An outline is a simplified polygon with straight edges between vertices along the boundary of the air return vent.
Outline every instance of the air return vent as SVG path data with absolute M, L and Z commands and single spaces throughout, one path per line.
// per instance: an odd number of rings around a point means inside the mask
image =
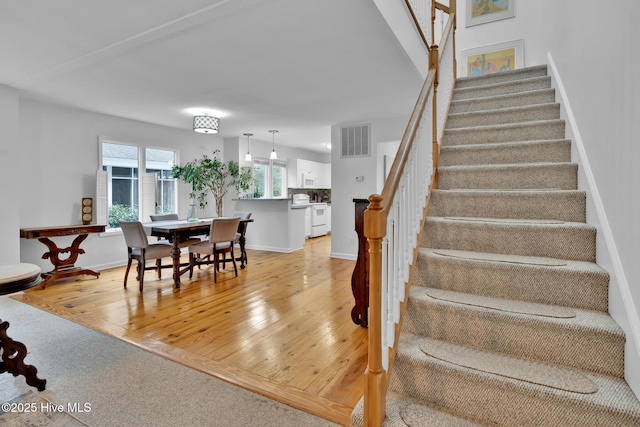
M 360 125 L 344 127 L 341 128 L 341 157 L 355 157 L 370 156 L 370 127 L 369 123 L 364 125 Z

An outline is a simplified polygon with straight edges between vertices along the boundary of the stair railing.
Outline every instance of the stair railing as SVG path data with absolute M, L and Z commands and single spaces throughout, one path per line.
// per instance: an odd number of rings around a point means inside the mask
M 438 155 L 456 75 L 455 44 L 456 0 L 450 0 L 449 8 L 432 0 L 432 24 L 437 8 L 449 14 L 449 19 L 442 36 L 440 53 L 436 44 L 429 47 L 429 71 L 413 111 L 381 194 L 369 195 L 369 205 L 364 214 L 364 231 L 369 247 L 369 261 L 367 274 L 369 278 L 369 333 L 368 364 L 365 376 L 364 405 L 364 426 L 381 426 L 386 416 L 386 396 L 408 294 L 431 190 L 437 187 L 437 169 Z M 407 4 L 411 9 L 410 3 L 418 0 L 408 0 Z

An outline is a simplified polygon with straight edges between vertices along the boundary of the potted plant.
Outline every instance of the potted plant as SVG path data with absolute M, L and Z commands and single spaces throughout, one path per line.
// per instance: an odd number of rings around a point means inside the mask
M 214 150 L 212 157 L 204 155 L 199 159 L 189 162 L 182 166 L 176 165 L 172 167 L 172 176 L 192 185 L 192 190 L 189 195 L 193 201 L 197 199 L 201 209 L 207 205 L 207 197 L 210 192 L 215 201 L 217 217 L 221 217 L 223 210 L 223 200 L 231 187 L 238 193 L 248 191 L 253 181 L 251 168 L 247 166 L 240 167 L 238 163 L 232 160 L 225 163 L 218 158 L 219 150 Z

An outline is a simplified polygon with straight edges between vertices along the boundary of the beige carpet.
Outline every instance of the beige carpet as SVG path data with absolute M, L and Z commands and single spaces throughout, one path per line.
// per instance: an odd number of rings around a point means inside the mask
M 568 264 L 565 260 L 541 257 L 534 257 L 514 255 L 476 252 L 441 249 L 433 250 L 434 253 L 439 255 L 459 258 L 479 260 L 498 262 L 535 265 L 554 266 L 564 266 Z
M 599 388 L 587 377 L 571 370 L 523 359 L 519 360 L 503 356 L 499 354 L 479 351 L 436 340 L 428 340 L 428 343 L 421 345 L 420 349 L 427 355 L 461 366 L 506 377 L 570 392 L 585 394 L 595 393 Z
M 427 288 L 425 293 L 432 298 L 468 305 L 493 309 L 501 311 L 538 316 L 560 318 L 572 318 L 576 316 L 576 311 L 570 308 L 561 306 L 553 306 L 542 304 L 538 304 L 515 300 L 509 300 L 503 299 L 450 291 L 432 288 Z
M 29 353 L 24 362 L 38 368 L 38 376 L 47 380 L 47 389 L 41 393 L 26 384 L 23 376 L 14 377 L 8 373 L 0 374 L 0 403 L 15 401 L 38 404 L 43 401 L 69 408 L 66 415 L 55 416 L 39 409 L 35 414 L 0 413 L 0 426 L 76 426 L 84 424 L 88 426 L 203 426 L 335 426 L 335 424 L 237 387 L 145 351 L 125 342 L 107 336 L 2 295 L 0 299 L 0 319 L 10 323 L 7 333 L 12 338 L 25 344 Z M 73 410 L 74 406 L 90 410 Z

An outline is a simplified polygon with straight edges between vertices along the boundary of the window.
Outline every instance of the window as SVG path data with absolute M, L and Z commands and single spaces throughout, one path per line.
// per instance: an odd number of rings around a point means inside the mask
M 272 160 L 272 164 L 271 169 L 272 173 L 272 177 L 271 181 L 272 185 L 272 197 L 276 198 L 285 197 L 287 196 L 286 181 L 286 161 Z
M 175 212 L 176 200 L 176 184 L 171 171 L 176 159 L 176 152 L 172 150 L 141 147 L 133 144 L 119 142 L 100 138 L 99 146 L 100 150 L 101 169 L 98 173 L 98 179 L 96 209 L 96 217 L 99 223 L 106 223 L 109 229 L 119 228 L 118 221 L 123 220 L 149 220 L 149 215 L 159 213 L 168 213 Z
M 280 160 L 271 160 L 260 158 L 254 158 L 253 171 L 253 175 L 255 180 L 254 193 L 254 198 L 276 198 L 287 197 L 287 184 L 286 180 L 287 174 L 286 165 L 286 161 Z
M 172 213 L 176 212 L 175 204 L 176 200 L 176 180 L 173 178 L 171 169 L 175 163 L 175 152 L 171 150 L 148 148 L 146 150 L 146 173 L 156 173 L 156 213 L 160 214 L 167 213 Z

